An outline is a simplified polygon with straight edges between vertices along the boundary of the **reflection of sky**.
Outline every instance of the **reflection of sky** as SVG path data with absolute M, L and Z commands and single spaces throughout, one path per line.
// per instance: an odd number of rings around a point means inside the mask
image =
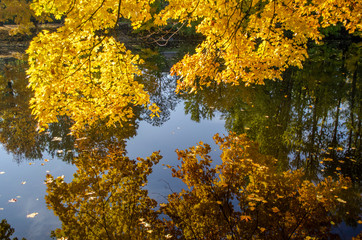
M 139 135 L 127 141 L 127 155 L 132 159 L 139 157 L 145 157 L 150 156 L 152 152 L 160 150 L 163 157 L 155 168 L 149 179 L 149 183 L 148 188 L 150 192 L 150 197 L 155 199 L 161 202 L 165 199 L 161 196 L 166 196 L 172 192 L 167 185 L 172 186 L 172 191 L 179 191 L 182 185 L 179 180 L 171 177 L 171 170 L 161 164 L 167 164 L 174 166 L 180 165 L 180 161 L 177 160 L 177 155 L 174 150 L 178 149 L 183 150 L 192 146 L 201 141 L 210 144 L 214 150 L 216 145 L 215 145 L 212 137 L 217 133 L 221 135 L 226 133 L 223 120 L 219 118 L 220 114 L 211 120 L 202 120 L 198 123 L 191 120 L 189 115 L 184 115 L 184 104 L 181 103 L 176 106 L 175 110 L 171 112 L 170 120 L 166 122 L 160 127 L 155 127 L 145 122 L 141 122 L 137 131 Z M 218 154 L 213 154 L 213 159 L 217 159 Z
M 7 222 L 16 230 L 12 237 L 18 237 L 20 240 L 23 236 L 29 240 L 35 239 L 40 240 L 50 239 L 50 231 L 60 226 L 60 222 L 53 212 L 47 209 L 44 198 L 46 191 L 46 185 L 44 183 L 47 169 L 52 175 L 56 176 L 65 175 L 65 180 L 70 181 L 76 168 L 58 159 L 53 159 L 49 156 L 43 156 L 49 160 L 49 163 L 42 160 L 33 162 L 30 166 L 28 161 L 24 161 L 19 164 L 14 161 L 13 156 L 6 153 L 2 146 L 0 146 L 0 172 L 6 172 L 0 175 L 0 208 L 4 208 L 0 212 L 0 220 L 6 218 Z M 40 213 L 34 218 L 26 218 L 26 215 L 34 212 Z M 7 202 L 13 198 L 18 198 L 15 203 Z M 20 184 L 26 180 L 26 184 Z M 44 162 L 44 166 L 40 165 Z

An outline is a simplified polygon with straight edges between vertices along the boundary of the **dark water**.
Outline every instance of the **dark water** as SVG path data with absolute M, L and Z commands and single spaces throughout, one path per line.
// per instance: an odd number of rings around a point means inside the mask
M 27 89 L 26 62 L 14 59 L 1 59 L 0 92 L 1 96 L 0 111 L 0 219 L 6 218 L 15 230 L 15 236 L 31 239 L 50 239 L 50 231 L 60 226 L 60 221 L 46 206 L 44 198 L 46 191 L 45 179 L 48 172 L 57 177 L 63 175 L 66 182 L 71 181 L 76 168 L 71 162 L 74 156 L 79 156 L 81 147 L 104 149 L 110 144 L 117 143 L 123 144 L 130 158 L 149 156 L 152 152 L 160 150 L 163 158 L 150 175 L 147 187 L 151 197 L 162 203 L 171 190 L 178 191 L 184 186 L 171 176 L 171 171 L 161 164 L 178 165 L 175 149 L 185 149 L 201 141 L 209 143 L 213 147 L 212 136 L 217 133 L 225 134 L 229 131 L 244 133 L 259 143 L 261 151 L 278 159 L 280 170 L 304 168 L 309 178 L 315 181 L 329 175 L 336 176 L 338 172 L 350 177 L 360 190 L 362 169 L 361 152 L 362 91 L 361 44 L 333 42 L 313 48 L 303 70 L 289 69 L 284 73 L 284 81 L 267 81 L 265 86 L 242 87 L 216 86 L 201 91 L 196 95 L 175 95 L 176 79 L 168 74 L 170 66 L 185 52 L 189 51 L 188 47 L 173 49 L 143 49 L 139 51 L 142 58 L 147 60 L 143 70 L 144 75 L 139 78 L 151 95 L 151 100 L 161 108 L 160 118 L 149 119 L 147 112 L 142 109 L 135 109 L 137 114 L 129 126 L 108 131 L 102 128 L 90 131 L 84 140 L 76 139 L 68 134 L 69 122 L 63 118 L 56 124 L 52 124 L 47 132 L 39 135 L 36 131 L 36 122 L 31 115 L 28 104 L 32 93 Z M 343 239 L 349 239 L 362 231 L 361 227 L 344 215 L 345 223 L 333 229 Z M 351 207 L 357 215 L 360 214 L 361 202 L 358 198 Z M 26 218 L 30 213 L 39 213 L 33 218 Z M 219 152 L 215 151 L 211 154 L 216 160 Z M 16 198 L 15 202 L 8 201 Z

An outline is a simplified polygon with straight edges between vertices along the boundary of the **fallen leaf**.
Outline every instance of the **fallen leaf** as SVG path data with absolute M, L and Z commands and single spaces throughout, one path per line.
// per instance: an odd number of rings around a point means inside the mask
M 247 223 L 250 219 L 251 221 L 251 217 L 246 215 L 244 215 L 240 216 L 241 221 L 242 220 L 245 220 Z
M 348 203 L 346 201 L 340 198 L 335 199 L 339 202 L 344 203 Z
M 18 200 L 15 198 L 10 199 L 8 202 L 11 203 L 16 202 Z
M 63 139 L 60 137 L 55 137 L 51 140 L 54 141 L 61 141 Z
M 273 207 L 272 210 L 275 214 L 276 213 L 280 211 L 277 207 Z
M 39 214 L 36 212 L 33 213 L 29 214 L 28 213 L 27 218 L 33 218 L 37 215 Z
M 26 184 L 26 181 L 22 181 L 21 184 L 24 184 L 22 185 Z

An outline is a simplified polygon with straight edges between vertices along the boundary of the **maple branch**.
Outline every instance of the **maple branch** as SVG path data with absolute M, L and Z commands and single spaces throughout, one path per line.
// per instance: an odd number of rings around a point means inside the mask
M 116 28 L 118 24 L 118 21 L 120 17 L 120 12 L 122 0 L 119 0 L 118 8 L 117 12 L 117 16 L 114 28 Z
M 83 22 L 79 25 L 75 28 L 80 28 L 86 23 L 91 20 L 96 13 L 102 8 L 106 0 L 103 0 L 99 7 L 95 10 L 87 20 Z

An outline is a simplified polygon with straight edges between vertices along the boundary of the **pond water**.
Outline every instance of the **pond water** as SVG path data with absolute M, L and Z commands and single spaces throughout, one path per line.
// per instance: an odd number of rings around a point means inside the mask
M 102 129 L 94 130 L 81 139 L 76 139 L 69 135 L 70 122 L 63 118 L 56 124 L 52 124 L 47 132 L 40 134 L 36 131 L 37 125 L 29 110 L 28 101 L 31 97 L 31 92 L 27 89 L 26 62 L 12 58 L 1 60 L 0 91 L 1 97 L 0 112 L 0 218 L 6 220 L 15 230 L 13 237 L 24 237 L 28 239 L 50 239 L 50 232 L 60 227 L 61 223 L 51 210 L 47 209 L 44 197 L 47 193 L 45 183 L 48 172 L 55 177 L 64 175 L 64 182 L 70 182 L 77 167 L 71 163 L 73 158 L 80 155 L 85 144 L 93 149 L 106 149 L 111 143 L 122 142 L 129 158 L 134 159 L 140 157 L 144 158 L 159 150 L 163 158 L 154 168 L 146 187 L 149 191 L 149 196 L 161 203 L 165 201 L 165 197 L 173 191 L 179 191 L 184 185 L 179 180 L 172 177 L 171 172 L 164 164 L 175 165 L 179 164 L 175 150 L 188 148 L 201 141 L 209 143 L 213 149 L 211 156 L 217 160 L 220 153 L 212 139 L 214 134 L 226 134 L 230 131 L 245 133 L 259 144 L 261 152 L 276 157 L 281 170 L 304 168 L 309 178 L 316 182 L 327 175 L 335 176 L 338 172 L 350 177 L 360 190 L 362 169 L 361 154 L 361 136 L 362 106 L 360 44 L 351 43 L 344 45 L 338 42 L 332 42 L 320 47 L 313 48 L 303 70 L 289 69 L 284 73 L 284 81 L 268 82 L 263 86 L 244 87 L 240 86 L 230 87 L 220 85 L 205 89 L 193 95 L 175 95 L 176 79 L 168 74 L 170 66 L 189 48 L 165 49 L 144 49 L 140 51 L 141 57 L 147 60 L 143 70 L 143 76 L 139 79 L 145 86 L 154 102 L 161 108 L 160 118 L 149 119 L 147 110 L 136 109 L 137 114 L 129 126 L 108 131 Z M 333 229 L 343 239 L 349 239 L 362 231 L 362 225 L 352 221 L 348 222 L 348 215 L 345 222 Z M 352 207 L 356 215 L 360 215 L 361 201 L 357 200 Z

